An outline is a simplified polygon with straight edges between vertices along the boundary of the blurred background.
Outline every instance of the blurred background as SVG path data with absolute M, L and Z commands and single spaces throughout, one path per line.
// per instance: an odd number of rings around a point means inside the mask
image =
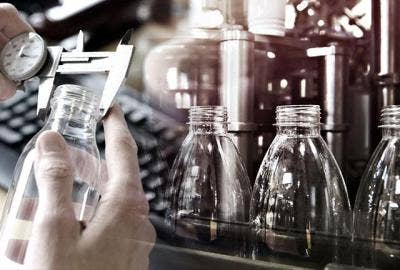
M 215 9 L 206 10 L 202 0 L 91 0 L 80 2 L 69 0 L 40 0 L 16 1 L 3 1 L 14 4 L 33 27 L 40 34 L 50 43 L 64 43 L 68 48 L 73 46 L 73 37 L 82 29 L 87 35 L 86 50 L 98 50 L 105 47 L 113 47 L 118 40 L 129 27 L 135 29 L 136 51 L 134 65 L 128 83 L 140 91 L 145 91 L 143 72 L 144 59 L 150 50 L 157 45 L 176 36 L 178 33 L 183 34 L 194 27 L 205 28 L 222 28 L 226 22 L 221 11 Z M 315 23 L 322 29 L 325 25 L 324 19 L 320 16 L 330 16 L 324 8 L 331 6 L 330 14 L 338 13 L 334 18 L 336 22 L 335 26 L 338 30 L 347 32 L 356 38 L 362 38 L 371 27 L 371 1 L 367 0 L 339 1 L 308 1 L 292 0 L 287 3 L 286 11 L 285 26 L 288 31 L 301 26 L 303 31 L 311 30 Z M 244 1 L 232 1 L 231 15 L 238 10 Z M 72 44 L 68 43 L 69 37 Z
M 136 49 L 130 74 L 119 99 L 135 137 L 141 146 L 142 176 L 153 211 L 162 213 L 165 207 L 159 195 L 165 184 L 167 174 L 182 139 L 186 133 L 187 109 L 192 105 L 213 105 L 230 103 L 228 110 L 232 124 L 230 131 L 246 163 L 250 178 L 254 179 L 258 167 L 274 135 L 274 112 L 276 105 L 313 103 L 322 105 L 325 125 L 323 129 L 325 138 L 343 170 L 352 202 L 354 200 L 360 177 L 375 144 L 374 134 L 377 109 L 373 101 L 373 65 L 371 26 L 373 9 L 369 0 L 342 0 L 338 1 L 296 0 L 287 1 L 283 16 L 284 30 L 254 36 L 248 32 L 247 12 L 247 1 L 231 0 L 93 0 L 84 1 L 64 0 L 6 1 L 12 3 L 20 10 L 21 14 L 50 45 L 59 44 L 67 49 L 74 49 L 78 31 L 83 30 L 85 34 L 85 51 L 114 50 L 119 40 L 128 28 L 133 28 Z M 34 115 L 36 91 L 20 93 L 12 99 L 0 105 L 0 141 L 6 154 L 1 162 L 3 174 L 0 178 L 1 185 L 6 190 L 17 157 L 24 145 L 38 130 L 42 124 Z M 64 77 L 58 82 L 74 82 L 95 88 L 102 89 L 105 78 L 102 74 L 76 77 Z M 238 42 L 244 51 L 223 53 L 223 46 L 236 46 L 232 42 Z M 240 60 L 232 70 L 226 71 L 226 65 L 232 57 Z M 322 49 L 330 46 L 336 52 L 330 61 Z M 223 29 L 233 29 L 238 37 L 226 37 Z M 104 146 L 104 139 L 100 128 L 98 135 L 99 146 Z M 252 62 L 243 59 L 242 55 L 251 55 Z M 336 65 L 331 71 L 328 67 L 332 64 Z M 236 100 L 243 100 L 241 106 Z

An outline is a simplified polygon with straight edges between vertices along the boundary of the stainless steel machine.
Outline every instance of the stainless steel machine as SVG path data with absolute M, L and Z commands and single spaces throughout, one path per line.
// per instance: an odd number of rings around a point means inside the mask
M 230 124 L 229 129 L 253 179 L 274 134 L 274 110 L 277 105 L 290 104 L 319 104 L 322 108 L 322 130 L 327 143 L 343 170 L 351 199 L 354 200 L 360 177 L 379 137 L 377 130 L 378 111 L 382 106 L 399 103 L 398 89 L 400 81 L 400 37 L 400 2 L 395 0 L 373 0 L 371 9 L 364 12 L 372 15 L 372 29 L 360 22 L 362 15 L 354 15 L 351 9 L 361 1 L 301 0 L 281 1 L 291 13 L 286 13 L 286 20 L 290 17 L 294 24 L 285 30 L 283 36 L 274 32 L 263 34 L 252 30 L 250 11 L 271 13 L 267 1 L 253 0 L 204 0 L 198 14 L 203 16 L 204 24 L 197 24 L 157 47 L 148 55 L 145 66 L 145 84 L 149 95 L 158 100 L 162 106 L 185 112 L 190 105 L 212 105 L 219 104 L 227 106 Z M 272 24 L 279 24 L 279 17 L 271 17 Z M 350 31 L 351 27 L 358 29 L 357 35 Z

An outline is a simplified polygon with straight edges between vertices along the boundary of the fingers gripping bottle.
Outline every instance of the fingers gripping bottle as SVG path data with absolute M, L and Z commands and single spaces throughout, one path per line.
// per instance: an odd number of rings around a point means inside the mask
M 100 174 L 100 158 L 95 135 L 97 123 L 99 119 L 99 99 L 97 95 L 87 88 L 75 85 L 62 85 L 57 88 L 51 101 L 51 111 L 49 117 L 44 126 L 31 140 L 25 147 L 17 163 L 11 185 L 9 189 L 1 221 L 0 240 L 0 265 L 5 266 L 15 264 L 23 264 L 32 231 L 32 226 L 35 219 L 39 196 L 34 171 L 36 140 L 41 133 L 47 130 L 56 131 L 63 136 L 68 146 L 68 151 L 71 158 L 74 178 L 72 196 L 75 215 L 78 220 L 89 221 L 95 209 L 99 199 L 99 195 L 96 190 L 96 183 Z

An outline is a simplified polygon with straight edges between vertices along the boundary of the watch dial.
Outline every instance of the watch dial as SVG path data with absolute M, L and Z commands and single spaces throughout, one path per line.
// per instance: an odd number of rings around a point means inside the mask
M 12 39 L 1 52 L 1 67 L 6 76 L 15 81 L 25 80 L 35 75 L 40 70 L 43 65 L 47 55 L 47 48 L 45 43 L 39 35 L 35 33 L 30 32 L 28 33 L 24 33 Z

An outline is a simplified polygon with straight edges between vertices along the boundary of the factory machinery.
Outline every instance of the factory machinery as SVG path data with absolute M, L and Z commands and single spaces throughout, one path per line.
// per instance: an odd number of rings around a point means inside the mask
M 192 1 L 192 9 L 198 8 L 193 20 L 189 21 L 190 29 L 153 49 L 147 57 L 145 65 L 145 83 L 148 93 L 155 98 L 166 108 L 174 108 L 183 113 L 192 105 L 223 105 L 228 108 L 229 130 L 247 166 L 250 178 L 254 179 L 258 167 L 274 135 L 275 106 L 290 104 L 319 104 L 322 109 L 322 134 L 343 171 L 351 200 L 354 201 L 360 177 L 379 138 L 379 133 L 377 128 L 379 111 L 384 106 L 398 103 L 399 95 L 397 90 L 400 82 L 400 16 L 400 2 L 395 0 L 382 0 L 372 1 L 371 9 L 362 14 L 353 15 L 352 10 L 360 1 L 304 0 L 273 0 L 269 1 L 255 0 L 207 0 L 203 1 Z M 364 14 L 372 14 L 372 27 L 366 27 L 362 22 Z M 283 26 L 292 19 L 291 27 Z

